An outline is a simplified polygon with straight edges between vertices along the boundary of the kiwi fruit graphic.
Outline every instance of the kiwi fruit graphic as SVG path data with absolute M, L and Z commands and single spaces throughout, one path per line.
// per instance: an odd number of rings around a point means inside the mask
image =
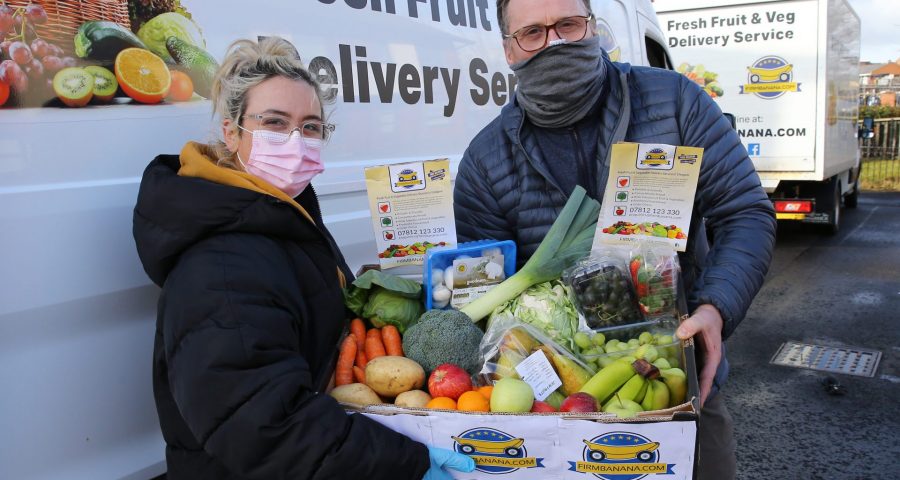
M 94 77 L 93 98 L 95 101 L 108 102 L 113 98 L 118 88 L 118 83 L 114 74 L 106 68 L 99 66 L 88 66 L 83 69 Z
M 72 107 L 83 107 L 92 99 L 95 81 L 93 76 L 82 68 L 74 67 L 68 67 L 57 72 L 53 79 L 53 89 L 59 99 L 66 105 Z

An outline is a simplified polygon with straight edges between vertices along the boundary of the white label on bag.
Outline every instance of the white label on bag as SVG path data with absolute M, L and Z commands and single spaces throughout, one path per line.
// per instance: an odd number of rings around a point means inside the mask
M 515 368 L 516 372 L 520 375 L 525 382 L 531 386 L 536 400 L 544 401 L 550 394 L 562 385 L 562 381 L 556 373 L 543 351 L 538 350 L 519 363 Z

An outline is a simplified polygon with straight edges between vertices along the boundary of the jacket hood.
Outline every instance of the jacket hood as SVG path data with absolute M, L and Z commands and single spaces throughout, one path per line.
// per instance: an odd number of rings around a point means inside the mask
M 153 160 L 144 171 L 133 216 L 133 232 L 139 257 L 146 272 L 153 282 L 161 286 L 182 253 L 196 243 L 210 236 L 223 233 L 252 233 L 300 241 L 320 241 L 324 239 L 311 215 L 298 202 L 316 205 L 315 195 L 309 187 L 295 201 L 273 186 L 252 175 L 217 166 L 210 151 L 203 145 L 189 142 L 179 155 L 162 155 Z M 318 217 L 317 205 L 312 212 Z

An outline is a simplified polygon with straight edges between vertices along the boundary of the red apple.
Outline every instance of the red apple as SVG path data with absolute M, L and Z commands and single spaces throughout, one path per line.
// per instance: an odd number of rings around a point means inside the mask
M 594 412 L 598 411 L 597 407 L 597 403 L 593 396 L 584 392 L 576 392 L 567 397 L 562 403 L 559 412 Z
M 388 240 L 392 240 L 394 238 L 393 234 L 388 232 L 389 233 L 385 233 L 385 238 Z
M 469 375 L 465 370 L 458 366 L 449 363 L 445 363 L 437 367 L 430 375 L 428 381 L 428 390 L 432 397 L 448 397 L 456 400 L 464 393 L 472 390 L 473 386 Z
M 535 400 L 531 408 L 531 412 L 536 413 L 558 412 L 552 405 L 551 405 L 543 401 Z

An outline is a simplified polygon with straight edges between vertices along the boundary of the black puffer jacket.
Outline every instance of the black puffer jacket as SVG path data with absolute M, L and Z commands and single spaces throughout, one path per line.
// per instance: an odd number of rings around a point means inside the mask
M 321 221 L 314 192 L 309 187 L 296 199 L 318 223 L 314 225 L 288 203 L 262 193 L 178 175 L 179 156 L 160 156 L 146 168 L 134 214 L 134 235 L 144 270 L 161 289 L 154 352 L 153 385 L 160 422 L 166 442 L 169 480 L 391 478 L 421 479 L 430 464 L 425 446 L 396 433 L 363 416 L 346 414 L 330 396 L 319 393 L 329 378 L 336 348 L 346 322 L 336 265 L 341 265 L 349 279 L 343 259 Z
M 598 155 L 602 173 L 591 183 L 585 178 L 581 183 L 598 199 L 602 198 L 608 176 L 610 145 L 622 141 L 694 146 L 705 148 L 686 253 L 680 255 L 691 308 L 708 303 L 717 307 L 724 320 L 723 338 L 729 336 L 743 318 L 764 279 L 774 248 L 775 221 L 773 208 L 737 135 L 714 102 L 694 83 L 672 71 L 614 63 L 607 61 L 607 89 L 602 112 Z M 555 159 L 544 158 L 531 130 L 522 126 L 525 118 L 522 110 L 514 100 L 473 139 L 460 164 L 454 192 L 455 213 L 459 242 L 485 238 L 511 239 L 517 242 L 520 265 L 532 255 L 565 203 L 569 193 L 559 188 L 551 172 Z M 717 378 L 724 380 L 726 367 L 724 362 Z M 705 230 L 713 240 L 710 248 Z

